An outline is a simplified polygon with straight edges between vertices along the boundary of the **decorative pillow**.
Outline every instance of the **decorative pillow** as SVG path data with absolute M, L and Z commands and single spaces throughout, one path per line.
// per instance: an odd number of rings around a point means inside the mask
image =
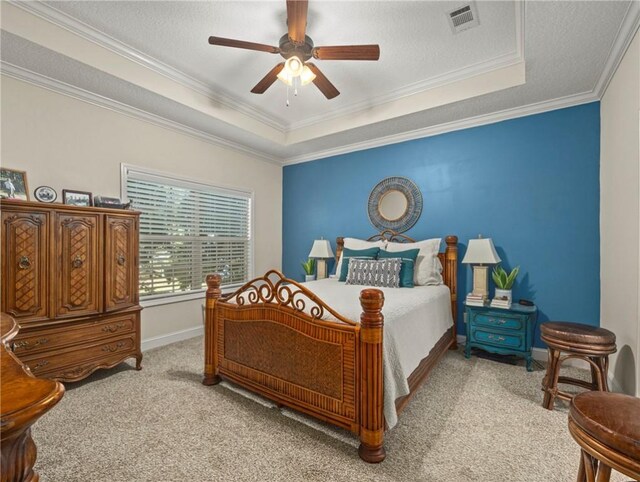
M 439 285 L 443 283 L 442 273 L 442 266 L 437 255 L 440 249 L 441 237 L 412 243 L 388 243 L 386 249 L 387 251 L 395 253 L 401 252 L 410 249 L 419 249 L 420 251 L 417 258 L 414 273 L 414 283 L 417 285 Z
M 370 248 L 361 250 L 348 249 L 348 248 L 343 249 L 342 256 L 343 262 L 341 266 L 341 270 L 339 273 L 339 281 L 346 281 L 348 272 L 349 264 L 349 259 L 353 258 L 375 260 L 380 249 L 379 247 Z M 348 260 L 345 263 L 344 260 Z
M 418 249 L 413 249 L 405 251 L 391 252 L 381 249 L 378 254 L 377 259 L 401 258 L 402 264 L 400 274 L 400 287 L 414 288 L 414 273 L 416 261 L 420 250 Z
M 344 240 L 343 248 L 347 248 L 353 250 L 360 250 L 372 248 L 374 247 L 383 248 L 386 246 L 386 240 L 370 241 L 363 240 L 355 238 L 346 237 Z M 339 276 L 342 270 L 342 266 L 343 256 L 341 255 L 336 266 L 336 270 L 335 273 Z
M 348 265 L 348 274 L 346 284 L 380 287 L 398 288 L 400 284 L 400 273 L 402 262 L 400 258 L 390 258 L 378 260 L 370 260 L 354 258 L 350 258 Z

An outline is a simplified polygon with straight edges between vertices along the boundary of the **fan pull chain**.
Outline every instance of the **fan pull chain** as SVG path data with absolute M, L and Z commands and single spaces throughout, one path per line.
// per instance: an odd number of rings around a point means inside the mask
M 297 96 L 298 94 L 298 77 L 294 77 L 294 96 Z
M 290 103 L 289 98 L 289 87 L 287 84 L 286 89 L 286 107 L 289 107 Z

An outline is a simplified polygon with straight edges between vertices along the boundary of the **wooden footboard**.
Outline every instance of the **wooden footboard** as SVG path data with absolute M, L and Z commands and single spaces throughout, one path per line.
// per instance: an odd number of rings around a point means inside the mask
M 383 371 L 382 361 L 383 319 L 381 312 L 384 301 L 382 290 L 366 289 L 361 292 L 360 300 L 363 310 L 360 323 L 344 318 L 303 286 L 275 271 L 270 271 L 264 277 L 253 280 L 231 295 L 221 296 L 219 275 L 207 276 L 205 340 L 205 370 L 203 384 L 208 385 L 216 384 L 223 377 L 277 402 L 349 430 L 359 435 L 361 440 L 359 455 L 368 462 L 378 462 L 384 459 Z M 322 320 L 326 313 L 338 321 Z
M 354 432 L 360 437 L 359 455 L 365 461 L 375 463 L 384 460 L 383 367 L 383 291 L 376 289 L 363 289 L 359 295 L 362 312 L 359 322 L 344 318 L 305 287 L 274 270 L 246 284 L 232 294 L 222 296 L 220 275 L 207 276 L 204 385 L 217 384 L 223 377 L 281 404 Z M 440 340 L 409 378 L 410 394 L 395 401 L 398 412 L 402 409 L 447 349 L 456 345 L 455 324 Z M 443 275 L 445 284 L 450 288 L 452 312 L 455 320 L 457 289 L 457 237 L 449 235 L 446 239 L 446 252 L 438 254 L 444 267 Z M 411 238 L 391 232 L 383 232 L 376 236 L 391 242 L 411 242 Z M 337 238 L 338 257 L 342 248 L 342 238 Z M 324 321 L 327 314 L 336 321 Z

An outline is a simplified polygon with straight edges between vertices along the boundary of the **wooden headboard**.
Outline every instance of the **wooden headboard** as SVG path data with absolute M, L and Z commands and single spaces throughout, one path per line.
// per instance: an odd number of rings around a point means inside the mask
M 455 324 L 457 320 L 457 282 L 458 250 L 457 245 L 458 241 L 458 237 L 454 235 L 450 235 L 445 238 L 446 244 L 445 251 L 437 254 L 443 267 L 443 276 L 444 284 L 449 287 L 451 294 L 451 304 L 453 319 Z M 385 240 L 389 242 L 408 243 L 417 242 L 409 237 L 391 230 L 385 230 L 367 239 L 371 241 Z M 336 240 L 336 264 L 340 258 L 344 245 L 344 238 L 339 236 Z

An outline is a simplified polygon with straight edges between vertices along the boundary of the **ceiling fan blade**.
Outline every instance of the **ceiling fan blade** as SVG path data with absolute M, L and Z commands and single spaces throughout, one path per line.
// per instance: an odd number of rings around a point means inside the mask
M 324 75 L 318 68 L 315 64 L 307 62 L 305 65 L 309 67 L 309 68 L 316 76 L 313 82 L 317 87 L 325 96 L 327 99 L 331 99 L 339 95 L 340 93 L 336 88 Z
M 379 60 L 380 52 L 379 45 L 346 45 L 344 46 L 327 46 L 315 47 L 312 52 L 314 58 L 321 60 L 366 60 L 375 61 Z
M 295 44 L 304 44 L 307 20 L 308 4 L 308 0 L 287 0 L 286 4 L 287 6 L 287 13 L 288 35 L 291 41 Z
M 259 94 L 263 93 L 277 80 L 277 76 L 284 67 L 284 62 L 277 64 L 274 68 L 269 71 L 265 77 L 261 79 L 251 91 L 252 93 Z
M 209 44 L 214 45 L 231 47 L 251 50 L 260 51 L 271 53 L 279 53 L 280 51 L 278 47 L 262 44 L 232 39 L 224 38 L 220 37 L 210 36 L 209 39 Z

